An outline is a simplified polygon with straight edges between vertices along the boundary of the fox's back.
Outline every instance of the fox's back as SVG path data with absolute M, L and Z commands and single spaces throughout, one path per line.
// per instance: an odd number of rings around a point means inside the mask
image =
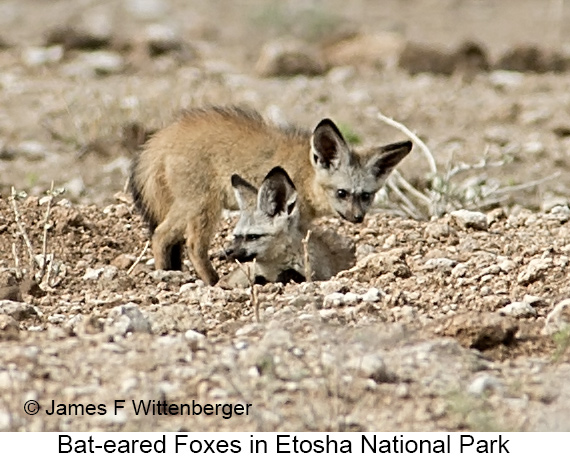
M 284 166 L 299 186 L 311 178 L 313 171 L 309 160 L 310 133 L 302 130 L 282 128 L 268 123 L 255 111 L 233 107 L 229 108 L 213 108 L 188 110 L 175 122 L 156 133 L 146 144 L 135 164 L 133 178 L 140 189 L 150 217 L 158 221 L 162 220 L 175 199 L 183 199 L 190 202 L 196 202 L 206 193 L 218 199 L 224 208 L 237 209 L 230 182 L 232 173 L 238 173 L 255 184 L 259 184 L 267 172 L 276 165 Z

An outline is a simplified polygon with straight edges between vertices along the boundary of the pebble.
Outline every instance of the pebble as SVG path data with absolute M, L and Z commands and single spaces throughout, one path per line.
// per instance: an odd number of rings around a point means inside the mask
M 540 297 L 527 294 L 523 297 L 523 302 L 528 304 L 533 307 L 543 307 L 547 305 L 547 303 L 545 299 L 541 297 Z
M 476 396 L 481 396 L 489 391 L 499 391 L 502 389 L 502 385 L 500 381 L 495 377 L 487 374 L 483 374 L 477 377 L 476 377 L 474 381 L 469 385 L 468 390 L 469 393 Z
M 403 398 L 401 399 L 407 398 L 410 396 L 409 387 L 406 383 L 401 383 L 397 385 L 394 393 L 397 398 Z
M 90 268 L 88 267 L 82 279 L 85 281 L 92 280 L 97 280 L 103 272 L 105 268 Z
M 161 0 L 127 0 L 125 3 L 130 14 L 141 20 L 155 20 L 167 13 L 167 3 Z
M 13 317 L 4 314 L 0 314 L 0 341 L 18 340 L 19 336 L 19 325 L 17 321 Z
M 346 368 L 356 371 L 361 377 L 373 379 L 376 383 L 391 382 L 394 377 L 387 369 L 383 359 L 379 354 L 366 354 L 366 355 L 351 358 L 345 365 Z
M 451 270 L 457 263 L 456 261 L 451 259 L 445 258 L 434 258 L 426 261 L 424 265 L 425 269 L 430 270 Z
M 141 311 L 139 306 L 134 303 L 127 303 L 127 304 L 116 307 L 110 310 L 106 322 L 105 327 L 111 334 L 123 336 L 130 332 L 135 333 L 152 333 L 151 329 L 151 325 L 149 321 Z
M 517 278 L 517 282 L 522 285 L 527 285 L 532 283 L 543 277 L 545 271 L 551 268 L 553 263 L 552 258 L 536 258 L 531 260 L 527 266 L 525 270 L 520 273 Z
M 1 432 L 8 431 L 12 431 L 12 416 L 9 412 L 4 410 L 0 410 L 0 430 Z
M 551 335 L 561 331 L 570 331 L 570 299 L 565 299 L 555 305 L 552 311 L 547 315 L 544 327 L 541 334 L 547 335 Z
M 524 74 L 519 72 L 503 70 L 495 70 L 489 74 L 489 80 L 494 87 L 501 88 L 515 88 L 521 85 L 524 81 Z
M 194 330 L 190 329 L 184 333 L 184 338 L 188 341 L 190 346 L 193 351 L 203 348 L 205 343 L 206 339 L 205 335 Z
M 337 315 L 337 311 L 334 309 L 321 309 L 320 311 L 319 309 L 319 314 L 322 319 L 326 321 L 329 320 Z
M 266 43 L 263 47 L 254 69 L 259 76 L 268 77 L 283 76 L 306 75 L 310 76 L 323 74 L 326 70 L 326 66 L 318 51 L 305 43 L 302 43 L 296 40 L 277 40 Z
M 565 204 L 563 205 L 558 205 L 553 207 L 548 215 L 548 218 L 557 220 L 561 223 L 564 223 L 570 220 L 570 208 Z
M 341 293 L 337 292 L 335 292 L 325 296 L 324 299 L 323 304 L 324 308 L 337 307 L 342 305 L 345 304 L 345 295 Z
M 21 321 L 37 315 L 38 313 L 34 306 L 26 303 L 10 301 L 11 300 L 0 300 L 0 314 L 4 314 L 11 317 L 17 321 Z
M 524 302 L 513 302 L 509 304 L 498 310 L 499 313 L 505 315 L 516 317 L 527 317 L 536 316 L 537 312 L 530 304 Z
M 47 156 L 47 150 L 45 145 L 37 141 L 30 140 L 24 141 L 18 144 L 16 148 L 19 153 L 23 156 L 29 160 L 33 161 L 37 161 L 42 160 Z
M 63 46 L 59 45 L 44 47 L 28 47 L 23 50 L 22 57 L 24 64 L 30 67 L 36 67 L 52 63 L 57 63 L 63 58 L 64 52 Z
M 361 295 L 361 298 L 363 302 L 378 302 L 382 300 L 382 298 L 385 294 L 384 292 L 377 288 L 370 288 L 367 292 Z
M 484 213 L 478 212 L 461 209 L 462 210 L 457 210 L 450 213 L 451 215 L 461 227 L 466 228 L 472 228 L 478 230 L 487 230 L 488 226 L 487 217 Z
M 98 75 L 105 75 L 114 74 L 122 72 L 125 67 L 125 62 L 123 58 L 120 54 L 110 51 L 95 51 L 83 53 L 72 62 L 64 67 L 64 72 L 69 76 L 79 76 L 90 77 Z

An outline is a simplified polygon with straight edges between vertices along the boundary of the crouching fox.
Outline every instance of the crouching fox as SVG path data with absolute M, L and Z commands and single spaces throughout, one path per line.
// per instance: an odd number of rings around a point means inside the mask
M 311 278 L 305 278 L 305 252 L 303 241 L 308 229 L 301 221 L 298 202 L 298 195 L 291 179 L 283 168 L 275 167 L 267 175 L 258 189 L 235 173 L 230 179 L 240 208 L 240 217 L 234 230 L 234 240 L 232 246 L 226 250 L 226 255 L 241 262 L 248 262 L 256 258 L 256 264 L 245 264 L 220 280 L 221 286 L 242 287 L 249 285 L 250 281 L 260 284 L 268 282 L 300 282 L 306 279 L 327 280 L 339 272 L 355 265 L 355 252 L 353 244 L 331 231 L 317 231 L 309 237 L 307 249 L 309 257 L 309 268 L 311 272 Z
M 337 215 L 352 222 L 361 222 L 389 173 L 411 151 L 412 143 L 408 141 L 377 147 L 357 153 L 350 148 L 333 122 L 328 119 L 322 120 L 311 133 L 291 128 L 281 128 L 265 122 L 258 113 L 240 108 L 213 107 L 188 111 L 176 122 L 154 134 L 132 164 L 130 187 L 136 204 L 148 222 L 152 233 L 152 245 L 156 269 L 181 269 L 182 244 L 186 241 L 187 253 L 198 275 L 208 284 L 217 283 L 218 276 L 209 259 L 208 249 L 223 208 L 238 210 L 230 181 L 231 175 L 237 173 L 250 182 L 259 184 L 270 169 L 279 165 L 288 170 L 299 194 L 299 213 L 303 224 L 323 215 Z

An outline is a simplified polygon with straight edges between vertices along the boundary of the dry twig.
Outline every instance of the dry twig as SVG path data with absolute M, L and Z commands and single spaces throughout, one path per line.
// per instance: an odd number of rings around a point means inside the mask
M 48 233 L 49 227 L 49 220 L 53 198 L 54 198 L 54 183 L 52 180 L 48 198 L 46 211 L 44 219 L 43 235 L 42 246 L 42 261 L 40 271 L 38 275 L 40 280 L 44 277 L 46 270 L 48 261 L 47 258 Z M 49 268 L 48 271 L 48 277 L 46 283 L 49 286 Z M 53 255 L 50 264 L 50 268 L 53 261 Z
M 12 254 L 14 258 L 16 273 L 16 275 L 17 279 L 21 279 L 23 276 L 22 272 L 20 268 L 20 261 L 17 252 L 16 244 L 12 242 Z
M 377 116 L 380 120 L 393 127 L 399 130 L 406 135 L 421 149 L 425 156 L 428 162 L 430 168 L 430 172 L 435 175 L 437 172 L 437 168 L 435 160 L 431 152 L 425 143 L 416 135 L 409 129 L 404 125 L 386 116 L 379 112 L 377 112 Z
M 127 271 L 127 275 L 129 275 L 133 272 L 135 268 L 140 262 L 148 249 L 150 244 L 150 240 L 147 240 L 143 249 L 139 256 L 137 257 L 135 261 Z
M 257 286 L 255 282 L 256 260 L 254 257 L 251 269 L 248 271 L 236 258 L 236 262 L 241 271 L 243 272 L 247 279 L 250 286 L 250 301 L 254 309 L 255 316 L 256 322 L 260 323 L 259 308 L 259 304 Z
M 34 256 L 33 249 L 31 243 L 21 219 L 21 215 L 20 215 L 16 201 L 17 197 L 17 194 L 13 186 L 11 189 L 11 201 L 16 223 L 19 231 L 22 237 L 27 248 L 29 259 L 29 275 L 33 274 L 34 268 Z

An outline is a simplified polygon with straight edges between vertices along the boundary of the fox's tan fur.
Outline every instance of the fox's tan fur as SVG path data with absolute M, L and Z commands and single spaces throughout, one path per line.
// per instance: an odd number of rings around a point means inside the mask
M 343 182 L 359 182 L 364 171 L 375 165 L 375 156 L 387 156 L 386 173 L 376 167 L 373 171 L 380 186 L 389 172 L 411 148 L 410 142 L 369 150 L 357 155 L 350 150 L 331 121 L 323 121 L 318 138 L 308 132 L 295 129 L 285 129 L 266 123 L 256 112 L 233 107 L 227 108 L 213 107 L 188 111 L 177 121 L 156 133 L 146 144 L 143 150 L 133 163 L 130 185 L 135 201 L 150 225 L 156 269 L 181 268 L 181 246 L 185 239 L 189 257 L 199 276 L 208 284 L 213 284 L 219 279 L 209 259 L 208 249 L 223 208 L 238 209 L 229 177 L 236 172 L 257 186 L 271 168 L 280 165 L 287 169 L 300 195 L 299 207 L 303 223 L 307 223 L 317 217 L 337 213 L 353 222 L 360 222 L 369 206 L 355 200 L 340 211 L 331 208 L 331 196 L 335 191 L 334 175 L 329 181 L 329 174 L 342 174 Z

